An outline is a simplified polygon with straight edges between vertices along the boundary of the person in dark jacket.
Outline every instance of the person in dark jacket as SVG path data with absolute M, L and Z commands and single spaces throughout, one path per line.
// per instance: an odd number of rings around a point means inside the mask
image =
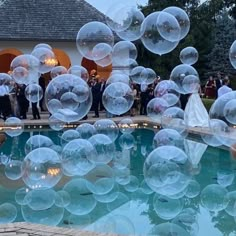
M 93 117 L 99 117 L 99 107 L 100 95 L 101 87 L 101 83 L 99 83 L 98 78 L 99 80 L 99 76 L 95 76 L 97 77 L 93 80 L 92 87 L 93 103 L 93 109 L 94 107 L 95 116 Z

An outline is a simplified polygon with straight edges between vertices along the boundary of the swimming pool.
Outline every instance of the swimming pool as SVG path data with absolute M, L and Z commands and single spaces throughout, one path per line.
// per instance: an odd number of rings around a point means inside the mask
M 22 180 L 10 180 L 5 175 L 4 164 L 0 165 L 0 219 L 5 219 L 9 216 L 13 217 L 13 213 L 3 212 L 7 208 L 1 208 L 2 204 L 11 203 L 16 207 L 17 213 L 14 222 L 24 221 L 75 228 L 79 228 L 99 232 L 111 232 L 119 234 L 132 235 L 212 235 L 236 235 L 234 214 L 236 210 L 234 203 L 235 180 L 236 162 L 232 160 L 228 151 L 223 149 L 208 147 L 203 143 L 192 140 L 184 141 L 183 148 L 189 158 L 187 162 L 178 161 L 174 163 L 168 161 L 161 164 L 160 173 L 144 171 L 148 168 L 147 159 L 153 148 L 153 139 L 157 130 L 143 129 L 135 129 L 132 134 L 134 141 L 126 142 L 126 148 L 122 148 L 121 134 L 117 137 L 115 149 L 116 156 L 106 165 L 99 165 L 95 171 L 91 170 L 85 177 L 78 177 L 64 176 L 51 192 L 38 192 L 41 196 L 28 193 L 27 202 L 19 193 L 19 189 L 26 186 Z M 62 132 L 55 132 L 47 130 L 26 132 L 15 138 L 8 137 L 0 152 L 6 156 L 2 159 L 6 162 L 7 156 L 15 160 L 23 160 L 25 156 L 24 145 L 31 136 L 40 134 L 49 137 L 57 147 L 61 145 Z M 148 187 L 146 180 L 157 190 L 158 194 Z M 55 193 L 64 190 L 60 193 L 63 198 L 63 204 Z M 221 197 L 230 192 L 230 200 Z M 172 193 L 167 196 L 159 193 Z M 160 161 L 155 165 L 159 167 Z M 132 148 L 127 148 L 128 143 Z M 169 182 L 164 186 L 165 181 Z M 16 202 L 16 195 L 19 200 Z M 69 205 L 65 204 L 67 200 Z M 65 193 L 69 193 L 69 197 Z

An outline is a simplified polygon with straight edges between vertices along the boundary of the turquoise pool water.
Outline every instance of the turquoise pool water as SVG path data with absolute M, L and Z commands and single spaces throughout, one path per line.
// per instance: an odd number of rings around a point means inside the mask
M 17 215 L 14 221 L 30 221 L 36 223 L 56 224 L 63 227 L 80 228 L 93 231 L 108 232 L 130 235 L 192 235 L 207 236 L 236 235 L 236 225 L 234 216 L 228 214 L 226 208 L 231 208 L 230 212 L 236 215 L 236 204 L 221 198 L 222 194 L 226 197 L 226 193 L 235 191 L 235 181 L 236 161 L 232 160 L 228 151 L 223 149 L 209 147 L 193 140 L 185 141 L 184 149 L 189 159 L 186 163 L 178 162 L 178 170 L 185 176 L 182 182 L 175 181 L 179 176 L 171 164 L 167 170 L 162 166 L 160 173 L 164 172 L 162 179 L 166 178 L 174 184 L 166 186 L 165 191 L 181 190 L 170 198 L 154 192 L 145 184 L 145 178 L 143 168 L 146 159 L 153 149 L 153 137 L 157 131 L 146 129 L 137 129 L 132 134 L 135 140 L 133 148 L 124 150 L 119 146 L 119 137 L 116 142 L 116 149 L 120 156 L 125 156 L 126 164 L 117 170 L 111 163 L 107 165 L 115 173 L 112 177 L 112 183 L 106 179 L 104 190 L 108 185 L 112 186 L 107 194 L 97 194 L 90 191 L 84 179 L 91 181 L 91 176 L 87 175 L 83 178 L 79 177 L 62 177 L 61 181 L 54 187 L 55 192 L 70 189 L 70 201 L 83 203 L 79 210 L 75 210 L 75 204 L 70 207 L 55 206 L 55 201 L 47 209 L 39 209 L 41 204 L 45 204 L 44 199 L 35 198 L 30 206 L 18 204 L 15 199 L 16 191 L 26 185 L 22 180 L 10 180 L 5 176 L 4 164 L 0 165 L 1 170 L 0 179 L 0 221 L 9 213 L 3 213 L 2 203 L 12 203 L 17 209 Z M 57 145 L 61 145 L 61 138 L 62 132 L 42 131 L 36 132 L 25 132 L 18 137 L 12 138 L 8 137 L 0 152 L 14 160 L 23 160 L 25 156 L 24 145 L 30 136 L 40 134 L 47 136 Z M 205 189 L 209 185 L 213 186 L 213 194 Z M 73 184 L 82 186 L 78 192 L 73 188 Z M 152 181 L 158 181 L 158 176 L 153 173 Z M 96 178 L 104 178 L 100 171 Z M 189 183 L 184 185 L 184 180 Z

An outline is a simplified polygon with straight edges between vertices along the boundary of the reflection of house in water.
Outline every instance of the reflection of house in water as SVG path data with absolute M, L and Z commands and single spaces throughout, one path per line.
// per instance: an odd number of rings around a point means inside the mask
M 30 54 L 35 45 L 39 43 L 47 43 L 51 45 L 58 61 L 58 65 L 62 65 L 68 68 L 72 65 L 78 65 L 82 64 L 89 71 L 96 68 L 99 74 L 107 78 L 111 70 L 109 66 L 104 68 L 97 66 L 94 62 L 83 58 L 76 48 L 76 37 L 79 30 L 86 23 L 93 21 L 105 22 L 105 16 L 95 8 L 89 4 L 84 0 L 58 0 L 54 1 L 50 0 L 6 0 L 0 7 L 0 38 L 1 42 L 0 47 L 0 72 L 9 72 L 11 61 L 17 56 L 21 54 Z

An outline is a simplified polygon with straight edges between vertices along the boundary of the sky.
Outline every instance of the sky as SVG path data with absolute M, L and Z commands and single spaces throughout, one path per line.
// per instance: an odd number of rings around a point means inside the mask
M 129 5 L 133 5 L 136 6 L 137 4 L 140 5 L 146 5 L 148 2 L 148 0 L 85 0 L 89 3 L 105 14 L 107 13 L 108 9 L 115 5 L 120 4 L 124 4 L 124 6 L 126 6 L 128 1 Z

